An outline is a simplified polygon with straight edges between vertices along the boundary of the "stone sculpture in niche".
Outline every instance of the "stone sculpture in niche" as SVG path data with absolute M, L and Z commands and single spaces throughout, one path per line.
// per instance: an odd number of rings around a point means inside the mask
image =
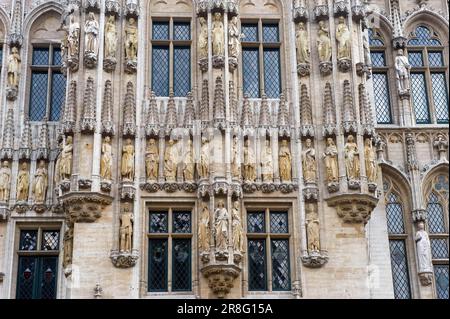
M 137 67 L 137 56 L 138 44 L 136 20 L 134 18 L 130 18 L 127 26 L 125 29 L 125 55 L 126 71 L 130 73 L 136 71 Z
M 299 22 L 297 27 L 296 34 L 297 59 L 297 63 L 300 64 L 306 64 L 310 63 L 310 52 L 308 42 L 308 33 L 306 29 L 305 25 L 303 22 Z
M 69 59 L 72 58 L 77 58 L 79 54 L 79 50 L 80 30 L 80 25 L 76 20 L 75 22 L 75 18 L 72 14 L 70 21 L 68 32 L 68 53 Z
M 199 249 L 199 250 L 201 254 L 210 252 L 210 238 L 211 234 L 210 223 L 210 212 L 206 203 L 203 203 L 201 212 L 200 217 L 198 233 Z
M 402 49 L 397 50 L 397 55 L 395 59 L 395 66 L 397 82 L 399 94 L 402 95 L 408 94 L 410 91 L 410 72 L 411 66 L 409 62 Z
M 336 28 L 336 39 L 338 43 L 338 59 L 350 59 L 351 51 L 351 35 L 348 27 L 345 22 L 345 19 L 342 15 L 338 20 L 338 24 Z
M 216 253 L 218 253 L 221 255 L 225 255 L 227 251 L 229 235 L 228 231 L 229 215 L 227 210 L 224 205 L 224 200 L 219 200 L 214 216 L 214 229 Z
M 240 40 L 242 36 L 239 31 L 238 23 L 239 21 L 237 16 L 235 16 L 231 19 L 229 27 L 229 56 L 231 57 L 238 58 L 240 55 Z
M 184 169 L 183 173 L 184 177 L 184 180 L 188 182 L 192 182 L 194 181 L 195 167 L 194 156 L 194 152 L 192 142 L 189 138 L 187 148 L 184 158 Z
M 120 239 L 119 248 L 120 252 L 131 252 L 132 246 L 133 224 L 133 214 L 132 209 L 130 203 L 125 203 L 122 211 L 120 217 L 120 229 L 119 231 L 120 235 Z
M 111 14 L 107 19 L 105 26 L 105 43 L 104 48 L 105 46 L 105 52 L 104 54 L 105 58 L 104 62 L 104 66 L 107 71 L 113 71 L 117 62 L 116 58 L 117 44 L 118 39 L 117 38 L 117 34 L 115 16 Z
M 147 180 L 152 181 L 156 181 L 158 176 L 159 158 L 159 151 L 155 139 L 151 138 L 148 142 L 145 155 L 146 173 Z
M 134 180 L 134 154 L 135 156 L 134 146 L 132 140 L 128 138 L 125 143 L 125 144 L 122 149 L 121 173 L 121 174 L 123 181 L 127 181 L 130 182 Z
M 93 12 L 90 12 L 87 17 L 84 30 L 85 32 L 85 63 L 88 68 L 91 68 L 95 66 L 97 62 L 98 48 L 98 43 L 99 25 L 97 21 Z
M 316 181 L 317 176 L 316 155 L 315 149 L 313 148 L 311 139 L 307 139 L 305 145 L 306 146 L 304 151 L 303 152 L 302 157 L 303 173 L 304 181 L 306 184 L 311 183 L 315 183 Z
M 173 139 L 169 140 L 168 145 L 166 148 L 164 156 L 164 175 L 167 182 L 175 182 L 176 180 L 177 173 L 178 155 L 178 151 L 174 141 L 172 140 Z
M 329 185 L 332 184 L 338 183 L 339 179 L 338 158 L 338 151 L 334 141 L 333 138 L 329 137 L 326 142 L 326 148 L 324 153 L 323 156 L 325 163 L 327 179 Z
M 239 201 L 234 201 L 233 205 L 232 214 L 232 222 L 233 244 L 233 249 L 235 253 L 242 253 L 244 250 L 244 240 L 242 223 L 241 222 L 240 205 Z
M 213 51 L 213 55 L 218 56 L 223 56 L 224 54 L 224 28 L 221 14 L 217 12 L 214 16 L 214 19 L 212 27 Z
M 202 137 L 202 144 L 201 148 L 200 161 L 198 165 L 198 171 L 200 178 L 206 179 L 209 177 L 209 173 L 210 155 L 209 142 L 206 137 Z
M 111 140 L 109 136 L 106 136 L 102 144 L 101 156 L 100 169 L 100 174 L 103 179 L 107 180 L 111 180 L 112 178 L 112 151 Z
M 369 183 L 376 183 L 377 177 L 377 171 L 376 154 L 370 138 L 366 138 L 364 148 L 365 164 L 367 179 Z
M 249 146 L 249 142 L 248 139 L 245 143 L 244 152 L 244 178 L 246 182 L 254 182 L 256 178 L 256 160 L 255 155 L 253 149 Z
M 231 169 L 232 177 L 236 179 L 240 179 L 241 175 L 240 163 L 239 156 L 239 140 L 237 136 L 236 135 L 233 139 L 232 154 L 232 158 Z
M 46 167 L 46 163 L 44 160 L 40 160 L 38 166 L 35 173 L 33 189 L 34 199 L 37 205 L 38 204 L 42 204 L 45 202 L 47 190 L 48 182 L 48 175 Z
M 280 173 L 281 181 L 284 182 L 290 182 L 292 178 L 291 176 L 292 174 L 292 156 L 288 145 L 288 141 L 285 139 L 283 140 L 282 141 L 281 146 L 279 152 L 279 161 Z
M 29 173 L 28 164 L 27 162 L 23 162 L 20 166 L 20 170 L 18 174 L 17 181 L 17 201 L 28 201 L 29 186 L 30 185 L 29 180 Z
M 307 241 L 308 245 L 307 246 L 309 252 L 320 252 L 320 226 L 316 203 L 306 203 L 306 209 L 305 207 L 306 215 Z
M 327 75 L 331 73 L 332 69 L 331 57 L 332 53 L 331 46 L 331 41 L 329 31 L 326 26 L 324 21 L 320 20 L 319 23 L 319 28 L 317 42 L 317 47 L 319 59 L 319 68 L 322 75 Z
M 7 65 L 8 93 L 8 98 L 13 99 L 17 96 L 17 92 L 19 84 L 20 72 L 21 62 L 21 58 L 17 47 L 12 47 L 10 53 L 8 57 Z
M 65 144 L 60 155 L 59 168 L 59 172 L 61 180 L 65 180 L 70 179 L 72 172 L 72 159 L 73 143 L 72 136 L 68 136 Z
M 273 182 L 273 160 L 272 151 L 269 140 L 265 140 L 265 144 L 262 151 L 261 158 L 261 165 L 263 182 L 267 182 L 268 183 Z
M 425 229 L 425 223 L 422 221 L 417 224 L 418 231 L 416 233 L 415 239 L 417 250 L 418 264 L 420 280 L 423 286 L 429 285 L 432 283 L 433 271 L 431 245 L 430 241 L 429 236 Z
M 198 42 L 199 57 L 200 59 L 207 58 L 208 54 L 208 27 L 206 19 L 204 17 L 200 17 L 199 19 L 200 27 L 200 32 Z
M 344 148 L 345 158 L 345 164 L 347 176 L 350 181 L 358 180 L 360 176 L 360 171 L 359 152 L 358 147 L 354 139 L 353 135 L 349 135 L 347 139 L 347 143 L 346 143 Z
M 10 165 L 8 160 L 4 160 L 2 164 L 2 166 L 0 170 L 0 201 L 3 202 L 7 202 L 9 199 L 10 190 L 11 176 L 11 172 Z

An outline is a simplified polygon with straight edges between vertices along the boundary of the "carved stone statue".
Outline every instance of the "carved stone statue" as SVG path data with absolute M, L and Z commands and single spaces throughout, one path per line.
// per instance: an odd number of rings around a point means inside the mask
M 288 141 L 284 139 L 285 140 L 282 140 L 281 146 L 279 152 L 279 161 L 280 177 L 282 182 L 290 182 L 292 179 L 292 158 L 290 150 L 288 145 Z
M 227 250 L 229 234 L 228 231 L 229 215 L 227 210 L 224 206 L 223 200 L 219 200 L 218 205 L 215 211 L 214 219 L 215 239 L 215 243 L 216 251 L 222 253 L 226 252 Z
M 419 273 L 433 272 L 431 248 L 430 240 L 428 234 L 425 230 L 425 226 L 424 222 L 419 222 L 417 225 L 418 230 L 416 233 L 415 240 L 417 248 L 418 263 L 419 269 Z
M 236 135 L 233 139 L 232 154 L 231 173 L 233 178 L 240 179 L 241 175 L 240 161 L 239 152 L 239 140 L 237 136 Z
M 166 148 L 164 156 L 164 174 L 166 181 L 173 182 L 175 182 L 177 174 L 178 156 L 177 146 L 176 146 L 174 141 L 173 140 L 169 140 L 168 145 Z
M 73 14 L 70 19 L 70 23 L 68 31 L 68 53 L 69 57 L 77 57 L 79 54 L 80 28 L 80 27 L 79 23 L 75 21 L 75 18 Z
M 159 159 L 159 151 L 155 139 L 151 138 L 148 142 L 145 155 L 146 157 L 145 161 L 146 169 L 146 174 L 147 180 L 154 181 L 156 181 L 158 177 Z
M 73 246 L 73 227 L 70 227 L 65 231 L 63 241 L 64 245 L 63 252 L 63 267 L 65 267 L 69 266 L 72 262 Z
M 0 201 L 2 202 L 6 202 L 9 200 L 10 190 L 11 176 L 11 172 L 10 165 L 8 160 L 4 160 L 6 161 L 3 161 L 2 166 L 0 170 Z
M 55 168 L 54 179 L 55 184 L 58 184 L 61 180 L 60 164 L 62 151 L 63 147 L 63 141 L 60 141 L 58 144 L 59 153 L 56 160 L 55 164 Z
M 235 16 L 231 19 L 231 21 L 229 25 L 229 56 L 231 57 L 238 58 L 240 55 L 240 43 L 241 35 L 239 31 L 238 24 L 238 18 L 239 17 Z
M 133 181 L 134 179 L 135 168 L 134 164 L 134 159 L 135 151 L 134 146 L 132 140 L 128 138 L 125 143 L 125 144 L 122 149 L 121 173 L 121 174 L 123 181 Z
M 125 57 L 127 61 L 136 61 L 137 59 L 138 42 L 137 35 L 137 29 L 136 22 L 134 18 L 130 18 L 127 26 L 125 30 Z
M 207 58 L 208 54 L 208 27 L 206 19 L 204 17 L 200 17 L 199 19 L 200 27 L 200 32 L 198 40 L 198 44 L 199 56 L 200 59 Z
M 224 28 L 221 13 L 216 12 L 214 16 L 214 20 L 212 26 L 212 33 L 213 51 L 213 55 L 217 56 L 221 56 L 224 55 Z
M 319 27 L 317 44 L 319 59 L 320 62 L 330 62 L 332 53 L 331 48 L 331 40 L 329 35 L 329 31 L 326 27 L 325 23 L 323 20 L 319 21 Z
M 354 139 L 353 135 L 349 135 L 347 139 L 347 143 L 346 143 L 344 148 L 345 158 L 345 163 L 347 176 L 349 180 L 355 180 L 359 179 L 360 175 L 360 171 L 359 152 L 358 147 Z
M 68 136 L 65 144 L 60 155 L 59 170 L 60 175 L 62 180 L 70 179 L 72 172 L 72 159 L 73 143 L 72 136 Z
M 192 140 L 189 139 L 188 142 L 187 149 L 184 158 L 184 169 L 183 173 L 184 177 L 184 180 L 190 182 L 194 181 L 195 167 L 194 153 Z
M 43 159 L 39 163 L 35 173 L 33 190 L 34 198 L 35 202 L 38 204 L 42 204 L 45 202 L 47 190 L 48 182 L 48 175 L 46 167 L 46 163 Z
M 17 201 L 26 201 L 28 200 L 29 188 L 30 183 L 29 182 L 29 173 L 28 164 L 27 162 L 23 162 L 20 167 L 20 168 L 17 179 Z
M 339 19 L 339 20 L 338 24 L 336 28 L 336 39 L 338 43 L 338 59 L 350 59 L 351 55 L 351 35 L 348 27 L 345 22 L 345 19 L 342 15 Z
M 410 85 L 409 81 L 410 77 L 410 72 L 411 66 L 408 59 L 404 54 L 403 50 L 401 49 L 397 51 L 397 55 L 395 59 L 395 63 L 396 75 L 398 85 L 398 89 L 400 93 L 404 93 L 409 91 L 410 89 Z
M 20 70 L 21 62 L 21 58 L 17 47 L 11 47 L 11 52 L 8 57 L 7 73 L 8 75 L 8 86 L 12 88 L 17 88 L 19 84 Z
M 125 203 L 122 212 L 120 216 L 120 241 L 119 248 L 120 252 L 131 252 L 132 246 L 133 224 L 133 214 L 132 209 L 130 203 Z
M 249 146 L 249 142 L 248 139 L 245 143 L 244 152 L 244 178 L 246 182 L 254 182 L 256 179 L 256 158 L 253 149 Z
M 112 180 L 112 151 L 111 140 L 109 136 L 106 136 L 102 144 L 101 156 L 100 169 L 100 173 L 101 177 L 105 180 Z
M 307 248 L 309 252 L 320 252 L 320 226 L 318 214 L 317 209 L 317 204 L 313 203 L 306 203 L 305 211 L 306 213 L 306 218 L 307 240 Z
M 272 149 L 270 145 L 270 141 L 266 139 L 261 155 L 261 162 L 262 174 L 263 182 L 273 182 L 273 162 Z
M 240 205 L 239 201 L 234 201 L 233 205 L 232 214 L 232 219 L 233 247 L 233 251 L 238 253 L 242 253 L 244 250 L 244 239 L 242 223 L 241 222 Z
M 296 37 L 297 59 L 297 63 L 300 64 L 306 64 L 310 63 L 310 56 L 308 32 L 307 31 L 304 23 L 300 22 L 297 27 L 296 33 Z
M 311 139 L 307 139 L 305 145 L 306 146 L 304 150 L 303 151 L 302 158 L 303 172 L 304 182 L 307 183 L 315 183 L 317 178 L 317 174 L 316 155 L 315 149 L 313 148 Z
M 199 249 L 200 253 L 206 253 L 210 251 L 210 238 L 211 234 L 210 223 L 210 214 L 207 203 L 203 203 L 202 210 L 200 217 L 198 233 Z
M 93 12 L 90 12 L 86 20 L 85 27 L 84 32 L 85 30 L 85 52 L 91 53 L 97 55 L 98 45 L 98 41 L 99 25 L 97 21 Z
M 116 56 L 117 44 L 118 38 L 117 40 L 117 35 L 115 17 L 114 15 L 110 15 L 107 19 L 107 21 L 105 25 L 105 42 L 104 46 L 105 50 L 105 57 L 108 58 L 115 58 Z
M 200 178 L 208 178 L 209 176 L 210 155 L 209 142 L 205 137 L 202 137 L 202 144 L 201 148 L 200 161 L 198 167 L 198 171 Z
M 334 141 L 332 138 L 327 138 L 326 147 L 325 151 L 323 155 L 325 162 L 328 183 L 337 183 L 339 180 L 338 156 L 338 151 Z
M 376 154 L 370 138 L 366 138 L 364 148 L 365 164 L 367 179 L 369 183 L 376 183 L 377 177 L 377 171 Z

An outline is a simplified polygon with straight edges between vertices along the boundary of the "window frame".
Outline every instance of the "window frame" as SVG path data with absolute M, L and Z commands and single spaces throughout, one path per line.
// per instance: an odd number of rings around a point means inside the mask
M 61 52 L 59 43 L 47 42 L 37 42 L 30 44 L 30 51 L 29 58 L 30 56 L 29 71 L 29 82 L 28 93 L 27 110 L 26 114 L 32 123 L 47 122 L 56 123 L 60 121 L 63 114 L 64 102 L 61 106 L 60 113 L 60 118 L 57 120 L 51 120 L 51 114 L 53 106 L 52 104 L 53 82 L 53 74 L 61 74 L 64 76 L 62 68 L 62 65 L 54 65 L 54 52 L 59 51 Z M 45 113 L 44 117 L 40 120 L 31 120 L 31 116 L 30 113 L 31 109 L 32 93 L 32 76 L 34 72 L 39 73 L 39 72 L 43 73 L 47 72 L 47 84 L 46 107 Z M 48 49 L 49 59 L 47 65 L 33 65 L 33 55 L 35 49 Z M 67 81 L 66 79 L 64 87 L 64 98 L 66 94 L 66 89 Z
M 145 244 L 146 258 L 142 258 L 145 263 L 144 267 L 144 273 L 146 285 L 144 292 L 145 297 L 159 296 L 182 295 L 193 296 L 195 287 L 194 282 L 195 257 L 192 251 L 196 244 L 194 233 L 196 232 L 195 225 L 195 205 L 170 203 L 164 204 L 151 203 L 145 206 L 145 219 L 146 223 Z M 190 260 L 190 290 L 174 290 L 173 285 L 173 241 L 179 239 L 189 239 L 191 247 Z M 149 280 L 150 266 L 150 239 L 160 239 L 167 240 L 166 259 L 166 268 L 167 272 L 165 280 L 166 284 L 166 289 L 162 290 L 150 290 Z M 190 233 L 175 233 L 173 229 L 173 214 L 179 212 L 190 212 Z M 167 222 L 168 232 L 162 233 L 150 233 L 150 214 L 161 212 L 167 213 Z
M 267 94 L 265 82 L 265 60 L 264 62 L 265 51 L 270 50 L 278 50 L 279 72 L 279 96 L 273 97 L 267 97 L 270 99 L 279 99 L 284 90 L 283 85 L 283 56 L 282 52 L 283 48 L 282 38 L 283 32 L 281 19 L 267 18 L 241 18 L 240 26 L 242 31 L 242 25 L 257 25 L 258 37 L 257 41 L 246 41 L 244 37 L 241 42 L 242 49 L 241 56 L 242 62 L 243 60 L 244 49 L 258 49 L 258 56 L 259 88 L 257 97 L 249 97 L 255 99 L 261 99 L 263 94 Z M 270 25 L 277 25 L 278 29 L 278 42 L 264 42 L 264 26 L 268 26 Z M 242 65 L 242 80 L 241 87 L 244 89 L 244 65 Z M 247 94 L 245 91 L 242 93 Z
M 168 48 L 169 61 L 168 66 L 168 83 L 169 87 L 167 88 L 168 96 L 161 96 L 157 95 L 157 97 L 169 97 L 172 92 L 176 98 L 183 98 L 187 96 L 179 96 L 175 95 L 175 60 L 174 62 L 175 54 L 175 48 L 189 48 L 190 52 L 189 71 L 189 80 L 190 88 L 188 93 L 193 91 L 193 81 L 194 77 L 193 73 L 195 68 L 192 67 L 192 63 L 194 59 L 193 41 L 192 36 L 194 32 L 193 25 L 193 21 L 191 17 L 165 16 L 152 16 L 149 23 L 150 27 L 149 36 L 150 34 L 150 50 L 149 48 L 150 56 L 150 86 L 153 92 L 154 90 L 154 85 L 153 70 L 154 60 L 153 51 L 154 47 L 161 47 Z M 190 40 L 178 40 L 174 39 L 174 26 L 178 23 L 189 23 L 190 29 Z M 168 39 L 163 39 L 153 40 L 153 27 L 155 22 L 160 23 L 168 23 L 169 27 L 169 35 Z
M 449 118 L 445 121 L 438 121 L 435 102 L 433 96 L 433 83 L 431 78 L 431 74 L 438 73 L 443 73 L 445 81 L 447 99 L 447 103 L 450 102 L 448 63 L 446 52 L 446 47 L 442 44 L 442 40 L 437 36 L 433 36 L 435 30 L 431 26 L 423 24 L 418 24 L 413 27 L 412 36 L 408 37 L 408 42 L 406 49 L 409 58 L 409 52 L 422 52 L 423 66 L 411 66 L 411 73 L 419 73 L 424 74 L 425 82 L 425 90 L 427 95 L 429 118 L 429 123 L 417 123 L 415 112 L 414 102 L 411 96 L 412 109 L 416 125 L 431 125 L 429 124 L 445 125 L 449 125 Z M 440 41 L 441 45 L 432 46 L 428 45 L 410 45 L 409 41 L 417 38 L 415 33 L 418 27 L 426 27 L 430 32 L 430 39 L 435 39 Z M 438 52 L 442 54 L 442 61 L 443 65 L 439 67 L 435 66 L 430 66 L 429 59 L 429 52 Z
M 245 281 L 247 282 L 246 293 L 250 295 L 267 294 L 271 294 L 275 293 L 280 294 L 291 294 L 294 283 L 294 273 L 295 266 L 293 263 L 295 259 L 294 243 L 292 207 L 280 206 L 257 206 L 251 205 L 244 205 L 245 207 L 244 229 L 246 234 L 245 239 L 246 241 L 245 246 L 247 250 L 247 254 L 245 254 L 246 261 L 245 274 Z M 249 270 L 249 262 L 248 249 L 250 240 L 265 240 L 265 272 L 266 280 L 265 284 L 266 290 L 260 290 L 250 289 L 249 280 L 250 271 Z M 272 240 L 288 240 L 288 256 L 289 278 L 289 288 L 285 290 L 277 289 L 273 289 L 273 271 Z M 288 231 L 287 233 L 272 233 L 270 226 L 270 217 L 271 213 L 287 213 Z M 264 213 L 264 232 L 256 233 L 252 233 L 248 232 L 248 215 L 254 213 Z

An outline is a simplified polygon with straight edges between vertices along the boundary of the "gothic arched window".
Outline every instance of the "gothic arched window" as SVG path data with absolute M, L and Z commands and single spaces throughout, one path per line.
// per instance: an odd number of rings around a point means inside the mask
M 377 123 L 380 124 L 392 124 L 391 98 L 390 95 L 388 76 L 388 70 L 389 70 L 386 58 L 386 50 L 385 41 L 379 31 L 373 29 L 369 29 L 369 42 L 371 53 L 372 70 L 373 70 L 372 76 Z
M 393 279 L 394 297 L 397 299 L 411 299 L 411 288 L 408 262 L 407 245 L 407 234 L 405 230 L 404 213 L 403 205 L 399 194 L 389 179 L 384 181 L 384 188 L 385 192 L 387 227 L 388 231 L 392 273 Z
M 412 67 L 411 72 L 411 88 L 414 111 L 417 124 L 432 124 L 430 123 L 444 124 L 449 123 L 448 102 L 448 97 L 447 68 L 444 56 L 444 47 L 441 41 L 431 27 L 419 25 L 410 36 L 408 43 L 408 55 L 409 61 Z
M 428 229 L 430 238 L 435 278 L 436 297 L 440 299 L 449 299 L 449 265 L 448 242 L 449 238 L 448 223 L 448 202 L 449 190 L 448 175 L 439 175 L 433 179 L 429 194 L 427 197 Z

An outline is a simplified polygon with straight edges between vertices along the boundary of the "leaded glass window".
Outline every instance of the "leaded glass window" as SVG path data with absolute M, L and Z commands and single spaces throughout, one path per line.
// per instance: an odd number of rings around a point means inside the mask
M 61 71 L 62 60 L 61 55 L 61 50 L 55 45 L 51 45 L 44 47 L 34 47 L 32 53 L 31 80 L 30 87 L 29 108 L 28 113 L 31 121 L 41 121 L 45 119 L 52 121 L 59 121 L 65 98 L 65 92 L 66 80 Z
M 376 73 L 374 72 L 372 77 L 373 81 L 374 98 L 375 102 L 376 113 L 377 123 L 380 124 L 392 124 L 391 108 L 389 87 L 388 76 L 386 73 Z
M 429 197 L 427 209 L 428 213 L 428 225 L 430 233 L 445 233 L 445 227 L 444 214 L 443 207 L 436 194 L 432 192 Z
M 369 37 L 369 43 L 371 50 L 371 60 L 373 72 L 372 80 L 376 113 L 377 124 L 393 124 L 391 109 L 391 101 L 389 85 L 389 78 L 388 74 L 389 70 L 386 59 L 386 49 L 382 35 L 377 31 L 370 28 L 368 33 Z
M 175 21 L 171 19 L 167 21 L 153 21 L 152 28 L 152 90 L 156 96 L 168 97 L 172 92 L 175 97 L 186 97 L 191 90 L 191 23 L 188 21 Z
M 414 30 L 408 43 L 408 55 L 409 61 L 412 67 L 411 80 L 411 88 L 413 99 L 414 110 L 417 124 L 428 124 L 430 123 L 445 124 L 449 123 L 448 104 L 448 91 L 447 74 L 448 70 L 444 58 L 444 48 L 436 33 L 429 26 L 420 25 Z
M 437 298 L 440 299 L 449 299 L 449 268 L 448 264 L 446 265 L 435 265 L 434 267 L 434 271 L 436 287 Z
M 394 289 L 394 295 L 396 299 L 410 299 L 411 297 L 410 285 L 407 258 L 405 240 L 389 240 L 390 249 L 391 255 L 391 263 L 393 279 Z
M 386 211 L 388 230 L 389 234 L 404 234 L 405 232 L 403 216 L 403 210 L 402 205 L 399 201 L 398 197 L 395 193 L 391 192 L 388 196 L 388 201 L 386 205 Z
M 287 211 L 273 211 L 266 209 L 265 211 L 247 212 L 248 244 L 248 279 L 250 291 L 289 291 L 291 286 L 290 275 L 290 259 L 289 236 L 289 217 Z
M 54 229 L 37 228 L 33 229 L 21 229 L 18 251 L 18 267 L 17 276 L 16 299 L 55 299 L 57 291 L 58 265 L 58 258 L 60 242 L 59 231 Z
M 280 32 L 278 23 L 269 23 L 259 20 L 258 23 L 242 23 L 241 30 L 244 35 L 242 42 L 243 49 L 242 53 L 243 73 L 243 92 L 251 98 L 260 98 L 263 91 L 268 98 L 279 98 L 281 91 L 281 70 L 280 47 Z
M 148 254 L 148 292 L 165 292 L 169 293 L 179 291 L 183 291 L 188 292 L 192 291 L 192 214 L 190 210 L 169 209 L 161 211 L 149 211 L 149 228 L 147 236 L 149 241 Z
M 430 117 L 428 101 L 428 96 L 426 84 L 425 73 L 411 73 L 411 88 L 413 100 L 414 108 L 416 119 L 417 124 L 427 124 L 431 122 Z

